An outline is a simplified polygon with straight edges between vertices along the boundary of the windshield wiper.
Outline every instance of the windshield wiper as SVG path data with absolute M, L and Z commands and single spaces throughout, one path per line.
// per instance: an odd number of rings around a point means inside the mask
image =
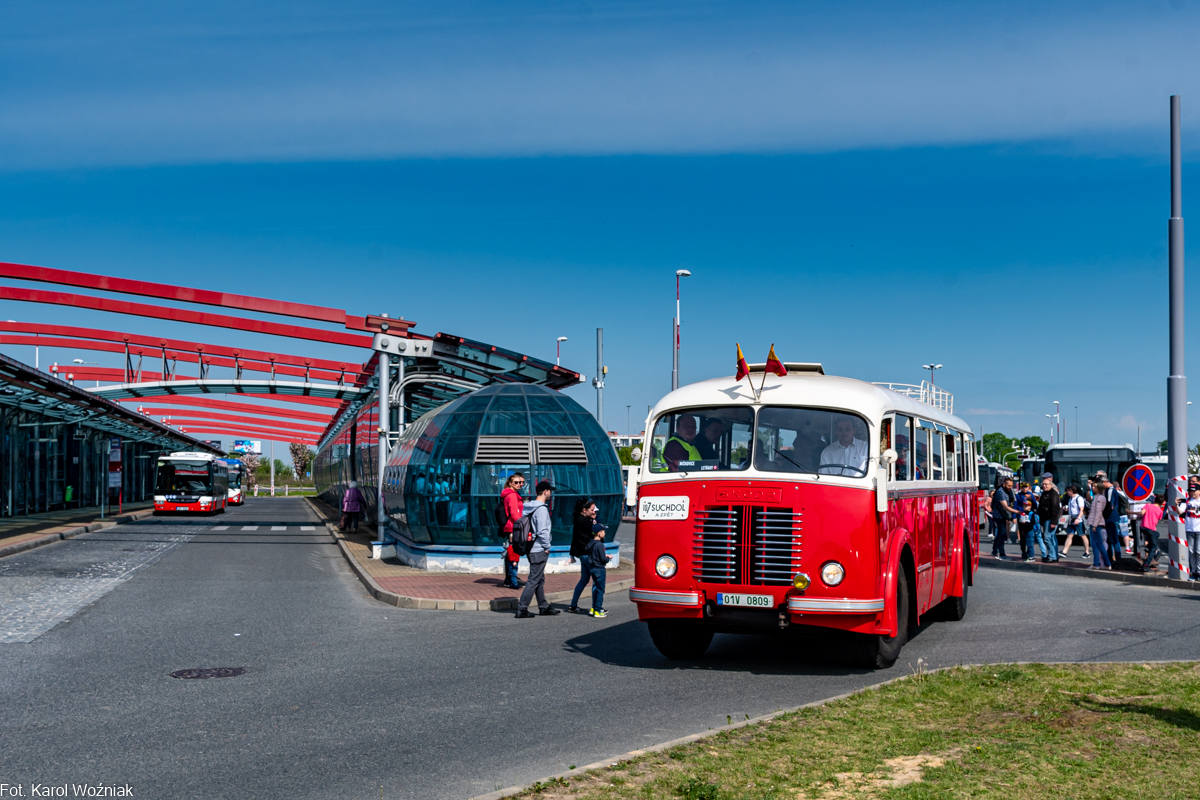
M 776 448 L 771 448 L 777 455 L 781 456 L 798 468 L 800 471 L 810 473 L 819 479 L 820 475 L 816 472 L 807 467 L 801 465 Z

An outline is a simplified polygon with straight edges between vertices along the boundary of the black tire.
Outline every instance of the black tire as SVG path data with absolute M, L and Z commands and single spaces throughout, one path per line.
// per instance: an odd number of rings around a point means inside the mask
M 908 638 L 908 626 L 910 601 L 906 574 L 902 565 L 898 565 L 898 572 L 896 584 L 897 632 L 893 637 L 880 634 L 860 634 L 856 636 L 858 645 L 854 660 L 857 664 L 868 669 L 885 669 L 891 667 L 898 658 L 902 649 Z
M 662 655 L 671 660 L 690 660 L 700 658 L 710 646 L 714 633 L 701 625 L 685 620 L 663 619 L 648 620 L 649 632 L 653 642 Z
M 965 616 L 967 611 L 970 574 L 970 562 L 971 556 L 968 542 L 964 537 L 961 562 L 962 570 L 962 595 L 958 597 L 949 597 L 942 603 L 941 614 L 942 619 L 949 621 L 961 621 Z

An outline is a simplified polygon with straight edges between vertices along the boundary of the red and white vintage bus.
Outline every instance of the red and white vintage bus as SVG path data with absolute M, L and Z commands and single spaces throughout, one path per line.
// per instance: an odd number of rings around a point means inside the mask
M 228 500 L 228 466 L 223 460 L 211 454 L 198 452 L 179 452 L 157 458 L 156 483 L 154 502 L 154 512 L 158 514 L 171 512 L 216 514 L 224 513 Z
M 629 592 L 658 649 L 669 658 L 697 658 L 706 651 L 715 632 L 789 631 L 811 626 L 848 631 L 853 660 L 876 669 L 892 665 L 907 640 L 908 627 L 936 610 L 942 618 L 962 619 L 978 558 L 976 447 L 969 425 L 952 414 L 952 395 L 928 386 L 894 386 L 825 375 L 820 364 L 787 364 L 787 376 L 768 375 L 757 400 L 749 381 L 719 378 L 682 387 L 663 398 L 651 412 L 652 433 L 645 448 L 638 494 L 634 587 Z M 764 371 L 752 365 L 750 380 L 757 385 Z

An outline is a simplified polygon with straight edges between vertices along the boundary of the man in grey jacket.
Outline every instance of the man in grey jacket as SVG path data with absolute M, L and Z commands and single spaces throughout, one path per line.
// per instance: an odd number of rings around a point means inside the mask
M 532 516 L 531 525 L 534 534 L 532 546 L 528 555 L 530 570 L 527 582 L 518 602 L 517 618 L 531 618 L 528 607 L 536 592 L 540 615 L 547 616 L 562 613 L 547 602 L 544 589 L 545 577 L 544 571 L 548 560 L 551 544 L 551 517 L 549 504 L 554 487 L 547 481 L 543 480 L 536 485 L 536 499 L 524 504 L 524 516 Z

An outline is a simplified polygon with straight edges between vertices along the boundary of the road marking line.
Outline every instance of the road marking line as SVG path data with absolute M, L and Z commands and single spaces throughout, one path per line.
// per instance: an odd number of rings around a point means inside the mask
M 244 526 L 240 529 L 243 531 L 256 531 L 258 528 L 258 526 Z
M 271 529 L 273 531 L 284 531 L 286 530 L 286 526 L 272 526 Z
M 216 531 L 221 531 L 228 530 L 230 526 L 217 526 L 212 529 Z
M 315 527 L 313 526 L 301 526 L 301 531 L 315 531 Z

